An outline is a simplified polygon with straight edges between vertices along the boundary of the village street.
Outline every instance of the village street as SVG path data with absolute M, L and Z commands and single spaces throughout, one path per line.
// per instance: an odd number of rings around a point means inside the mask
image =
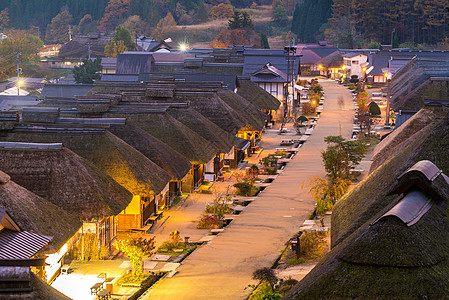
M 325 102 L 324 109 L 316 127 L 311 136 L 295 157 L 289 162 L 284 172 L 249 205 L 243 211 L 225 230 L 208 243 L 200 247 L 187 258 L 177 270 L 177 274 L 171 278 L 166 278 L 157 283 L 142 298 L 147 299 L 245 299 L 251 293 L 251 288 L 245 289 L 248 285 L 257 283 L 252 278 L 253 271 L 263 267 L 270 267 L 278 257 L 286 242 L 294 235 L 313 209 L 314 205 L 312 200 L 306 189 L 301 189 L 301 183 L 316 176 L 324 176 L 325 172 L 322 165 L 321 152 L 326 146 L 323 138 L 330 135 L 341 135 L 349 140 L 352 130 L 353 104 L 351 94 L 347 88 L 332 81 L 326 80 L 320 80 L 325 92 Z M 337 100 L 343 96 L 343 104 Z M 262 138 L 261 147 L 265 146 Z

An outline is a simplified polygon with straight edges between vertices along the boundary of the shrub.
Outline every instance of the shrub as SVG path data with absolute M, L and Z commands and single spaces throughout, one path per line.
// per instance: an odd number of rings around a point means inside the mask
M 273 269 L 265 267 L 257 270 L 253 272 L 253 279 L 262 281 L 266 281 L 270 286 L 273 292 L 274 290 L 274 285 L 277 283 L 278 279 L 275 274 Z
M 251 196 L 254 185 L 254 184 L 246 180 L 245 180 L 232 185 L 237 188 L 237 190 L 236 194 L 242 196 Z
M 304 232 L 300 238 L 300 253 L 301 255 L 315 259 L 321 258 L 324 254 L 326 242 L 324 240 L 324 234 L 322 233 L 313 232 L 307 233 L 309 232 Z
M 200 229 L 218 229 L 223 227 L 224 225 L 224 221 L 220 218 L 215 216 L 209 215 L 204 215 L 200 220 L 198 223 L 197 228 Z
M 289 259 L 288 262 L 287 260 L 288 264 L 293 265 L 297 265 L 301 264 L 305 262 L 305 259 L 301 258 L 297 259 L 298 258 L 291 258 L 293 259 Z

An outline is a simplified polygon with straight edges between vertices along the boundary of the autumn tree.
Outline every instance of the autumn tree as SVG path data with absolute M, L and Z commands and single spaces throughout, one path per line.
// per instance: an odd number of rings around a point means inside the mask
M 9 10 L 7 7 L 0 12 L 0 31 L 1 31 L 8 27 L 9 23 Z
M 135 15 L 128 17 L 128 19 L 121 25 L 128 30 L 131 36 L 132 37 L 136 37 L 140 36 L 145 35 L 146 32 L 148 32 L 148 27 L 149 27 L 147 23 L 141 19 L 139 15 Z
M 165 36 L 166 36 L 167 32 L 174 29 L 176 25 L 176 21 L 175 21 L 173 16 L 169 11 L 166 16 L 157 23 L 156 29 L 152 32 L 153 38 L 154 38 L 158 41 L 160 41 L 164 40 Z
M 8 37 L 0 41 L 0 79 L 3 80 L 15 75 L 16 69 L 16 60 L 17 58 L 16 53 L 21 53 L 20 57 L 21 67 L 25 76 L 32 64 L 38 65 L 38 62 L 35 55 L 43 45 L 42 40 L 38 37 L 25 30 L 14 30 L 10 29 L 4 32 Z
M 102 69 L 101 60 L 100 58 L 96 58 L 95 60 L 91 60 L 86 58 L 86 60 L 85 58 L 80 66 L 75 66 L 73 70 L 72 71 L 74 75 L 76 83 L 92 84 L 94 80 L 98 80 L 101 79 L 101 74 L 99 73 Z
M 45 40 L 55 43 L 66 43 L 69 39 L 68 30 L 69 32 L 69 25 L 73 22 L 73 18 L 71 14 L 68 10 L 64 10 L 53 18 L 51 22 L 48 27 Z
M 221 3 L 217 5 L 212 7 L 209 12 L 210 16 L 214 19 L 221 19 L 225 18 L 228 19 L 232 17 L 234 13 L 234 9 L 232 5 L 223 3 Z
M 110 0 L 107 5 L 103 17 L 100 21 L 99 29 L 111 32 L 115 29 L 115 27 L 122 23 L 126 19 L 130 0 Z
M 309 192 L 316 203 L 316 213 L 321 215 L 328 211 L 332 210 L 333 206 L 347 191 L 350 185 L 350 181 L 337 178 L 333 181 L 322 178 L 315 176 L 309 181 L 304 181 L 301 188 L 309 188 Z
M 80 34 L 86 34 L 90 32 L 96 31 L 96 22 L 94 22 L 91 15 L 90 14 L 86 14 L 81 19 L 77 27 L 77 32 Z
M 104 51 L 106 56 L 110 58 L 116 58 L 118 55 L 119 54 L 124 52 L 127 51 L 127 48 L 122 40 L 121 40 L 117 42 L 113 39 L 111 39 L 105 47 L 105 49 Z
M 133 274 L 136 275 L 143 273 L 143 258 L 151 256 L 155 247 L 154 237 L 147 239 L 141 237 L 139 238 L 133 238 L 124 240 L 118 239 L 114 242 L 114 246 L 120 251 L 124 252 L 130 260 Z

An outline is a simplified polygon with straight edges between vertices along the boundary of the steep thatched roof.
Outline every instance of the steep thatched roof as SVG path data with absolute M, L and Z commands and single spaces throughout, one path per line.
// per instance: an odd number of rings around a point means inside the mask
M 114 126 L 109 129 L 115 135 L 140 152 L 167 172 L 175 179 L 181 179 L 188 173 L 192 166 L 187 158 L 163 142 L 153 136 L 136 125 L 131 124 L 127 124 L 124 126 Z
M 432 198 L 427 195 L 423 200 L 428 202 L 428 211 L 421 215 L 418 221 L 409 226 L 398 217 L 390 215 L 377 219 L 373 217 L 360 226 L 356 231 L 335 247 L 325 257 L 313 270 L 283 298 L 288 299 L 445 299 L 449 293 L 449 237 L 447 233 L 449 229 L 449 219 L 447 214 L 449 189 L 447 178 L 443 173 L 431 184 L 445 193 L 445 197 L 441 199 Z M 382 195 L 386 205 L 377 216 L 382 216 L 402 197 L 397 195 L 393 198 L 387 199 Z M 405 210 L 412 209 L 408 205 Z M 404 204 L 403 198 L 400 204 Z
M 218 126 L 229 133 L 234 134 L 242 127 L 248 123 L 248 120 L 226 102 L 214 92 L 200 91 L 190 91 L 188 83 L 177 83 L 175 97 L 173 100 L 176 102 L 182 102 L 189 103 L 190 107 L 196 110 Z
M 170 175 L 138 151 L 108 131 L 101 131 L 89 132 L 88 130 L 75 132 L 73 124 L 65 126 L 61 124 L 55 125 L 48 124 L 46 128 L 65 128 L 65 132 L 60 130 L 50 131 L 29 130 L 21 129 L 11 133 L 5 138 L 9 141 L 52 143 L 62 142 L 65 146 L 77 154 L 91 162 L 100 170 L 113 178 L 113 179 L 135 195 L 150 195 L 160 193 L 171 179 Z
M 247 120 L 245 127 L 251 127 L 251 129 L 259 131 L 263 129 L 265 122 L 267 116 L 263 113 L 255 106 L 241 96 L 229 90 L 222 89 L 217 92 L 218 96 L 231 107 Z
M 14 147 L 14 143 L 1 143 L 0 154 L 0 169 L 8 173 L 13 181 L 65 210 L 71 214 L 80 218 L 91 218 L 117 215 L 128 205 L 132 198 L 132 194 L 89 162 L 66 148 L 54 151 L 42 150 L 18 150 Z
M 411 136 L 435 120 L 433 119 L 444 117 L 444 113 L 441 107 L 425 107 L 409 119 L 397 129 L 390 134 L 375 147 L 372 159 L 373 162 L 370 169 L 370 173 L 377 168 L 408 145 L 408 143 L 412 142 Z
M 0 185 L 0 207 L 3 207 L 15 222 L 23 230 L 46 236 L 53 236 L 52 241 L 39 252 L 41 253 L 53 253 L 59 250 L 78 230 L 82 225 L 80 221 L 77 217 L 15 183 L 13 181 L 7 180 L 9 176 L 0 171 L 0 175 L 2 178 Z
M 335 246 L 342 241 L 368 220 L 370 219 L 389 204 L 393 200 L 395 196 L 385 196 L 390 193 L 397 176 L 418 161 L 427 159 L 433 162 L 447 174 L 449 174 L 449 156 L 447 155 L 449 148 L 449 128 L 446 118 L 436 123 L 432 123 L 410 137 L 411 142 L 394 156 L 379 167 L 340 200 L 334 208 L 332 218 L 332 246 Z
M 126 114 L 127 122 L 141 128 L 141 129 L 159 139 L 184 156 L 192 162 L 207 163 L 220 151 L 211 143 L 168 114 L 166 113 L 135 113 L 127 115 Z M 108 117 L 121 116 L 126 116 L 119 114 L 107 114 Z
M 229 152 L 232 148 L 234 144 L 234 136 L 229 133 L 225 131 L 196 111 L 192 109 L 188 108 L 170 108 L 167 112 L 173 117 L 198 134 L 204 138 L 208 141 L 214 144 L 220 152 L 225 153 Z
M 238 84 L 239 86 L 236 93 L 243 97 L 252 104 L 259 109 L 264 110 L 275 110 L 279 109 L 280 105 L 280 101 L 269 93 L 250 80 L 243 80 L 239 79 Z
M 30 271 L 30 284 L 31 292 L 14 292 L 10 293 L 0 294 L 0 299 L 19 300 L 70 300 L 70 298 L 66 296 L 52 287 L 48 284 L 41 280 L 37 275 Z
M 320 65 L 321 65 L 326 68 L 340 68 L 343 64 L 343 57 L 341 52 L 340 51 L 336 51 L 320 59 L 317 64 Z

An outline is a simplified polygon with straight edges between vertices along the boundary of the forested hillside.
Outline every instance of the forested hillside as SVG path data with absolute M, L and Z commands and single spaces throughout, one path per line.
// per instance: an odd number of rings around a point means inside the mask
M 447 1 L 441 0 L 0 0 L 0 30 L 7 28 L 29 29 L 35 34 L 39 31 L 41 37 L 47 43 L 62 43 L 68 40 L 69 26 L 74 34 L 84 34 L 98 29 L 112 33 L 117 25 L 122 25 L 129 30 L 132 37 L 144 34 L 158 39 L 185 36 L 190 25 L 212 22 L 220 20 L 222 24 L 233 15 L 234 9 L 246 9 L 254 22 L 256 32 L 272 37 L 292 37 L 291 30 L 300 42 L 314 42 L 323 38 L 340 47 L 348 48 L 365 46 L 370 43 L 399 45 L 405 42 L 407 45 L 420 44 L 434 45 L 443 41 L 448 32 L 448 22 Z M 212 41 L 224 26 L 219 30 L 208 28 L 201 32 L 195 31 L 191 35 L 203 33 L 201 42 Z M 258 9 L 262 5 L 269 8 L 271 17 L 258 16 Z M 187 26 L 181 34 L 175 25 Z

